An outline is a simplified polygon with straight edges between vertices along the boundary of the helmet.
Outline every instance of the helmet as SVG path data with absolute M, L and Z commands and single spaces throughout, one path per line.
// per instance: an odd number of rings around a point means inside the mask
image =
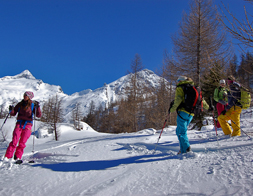
M 188 78 L 185 76 L 179 76 L 179 77 L 176 82 L 178 83 L 178 82 L 187 80 Z
M 224 79 L 220 80 L 219 84 L 220 83 L 221 84 L 226 84 L 225 80 Z

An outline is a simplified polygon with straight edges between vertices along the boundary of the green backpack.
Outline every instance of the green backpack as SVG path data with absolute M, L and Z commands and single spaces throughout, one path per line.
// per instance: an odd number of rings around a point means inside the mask
M 247 89 L 243 87 L 240 88 L 241 94 L 241 98 L 242 99 L 238 100 L 241 104 L 242 105 L 242 109 L 248 109 L 250 107 L 251 99 L 251 95 L 248 89 Z

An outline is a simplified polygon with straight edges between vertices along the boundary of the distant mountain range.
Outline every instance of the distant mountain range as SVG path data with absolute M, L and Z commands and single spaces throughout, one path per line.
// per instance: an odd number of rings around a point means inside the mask
M 32 91 L 35 96 L 33 99 L 39 101 L 42 106 L 45 101 L 52 96 L 58 95 L 62 100 L 63 107 L 64 111 L 65 120 L 68 121 L 71 119 L 71 113 L 76 104 L 79 103 L 80 105 L 81 113 L 85 116 L 88 114 L 91 103 L 93 102 L 97 110 L 101 105 L 103 108 L 107 106 L 109 102 L 113 102 L 120 99 L 125 96 L 125 92 L 126 88 L 130 85 L 131 74 L 124 76 L 113 82 L 95 90 L 88 89 L 69 95 L 65 94 L 60 86 L 53 85 L 45 83 L 41 80 L 35 78 L 27 69 L 21 73 L 17 75 L 13 76 L 6 76 L 0 79 L 0 105 L 7 109 L 10 104 L 21 101 L 23 99 L 23 95 L 25 91 Z M 160 84 L 162 78 L 157 75 L 153 72 L 147 69 L 138 72 L 138 82 L 143 85 L 154 88 L 157 88 Z

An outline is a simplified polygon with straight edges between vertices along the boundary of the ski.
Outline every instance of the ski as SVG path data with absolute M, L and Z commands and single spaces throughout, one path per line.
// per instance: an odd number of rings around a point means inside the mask
M 36 162 L 33 160 L 24 160 L 18 159 L 20 160 L 15 161 L 15 164 L 19 165 L 24 164 L 31 164 Z

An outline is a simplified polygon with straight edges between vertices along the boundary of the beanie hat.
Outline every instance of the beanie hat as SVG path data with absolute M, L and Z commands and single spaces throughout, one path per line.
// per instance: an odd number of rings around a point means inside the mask
M 181 81 L 184 81 L 188 79 L 186 76 L 179 76 L 178 80 L 177 78 L 177 83 Z
M 225 80 L 224 79 L 220 80 L 219 84 L 220 83 L 221 84 L 226 84 Z
M 33 92 L 29 91 L 26 91 L 24 95 L 27 95 L 29 97 L 30 101 L 34 96 Z

